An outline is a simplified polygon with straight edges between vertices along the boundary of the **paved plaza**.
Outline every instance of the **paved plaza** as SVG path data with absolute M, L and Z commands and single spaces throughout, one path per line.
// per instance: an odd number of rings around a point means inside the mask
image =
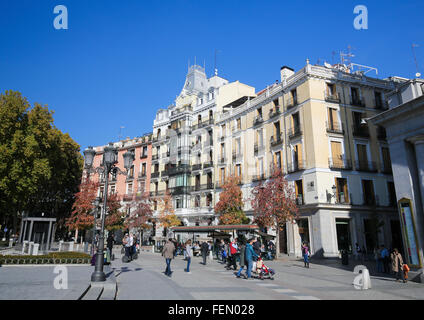
M 376 274 L 371 270 L 372 289 L 363 291 L 357 290 L 351 285 L 355 276 L 352 272 L 354 265 L 342 266 L 339 261 L 312 263 L 309 269 L 304 268 L 301 260 L 285 257 L 277 261 L 265 262 L 277 272 L 274 280 L 248 280 L 235 278 L 234 271 L 226 270 L 223 264 L 215 260 L 209 261 L 205 267 L 199 257 L 193 257 L 189 274 L 184 271 L 186 264 L 181 255 L 172 261 L 171 268 L 173 272 L 172 277 L 164 276 L 165 262 L 159 253 L 141 252 L 137 260 L 129 263 L 121 263 L 118 247 L 115 251 L 117 258 L 111 265 L 117 284 L 116 300 L 337 300 L 407 300 L 424 299 L 424 285 L 416 282 L 398 283 L 390 275 Z M 90 284 L 90 277 L 94 267 L 86 266 L 67 266 L 69 281 L 68 290 L 56 290 L 53 285 L 55 276 L 54 266 L 0 266 L 0 300 L 76 300 L 81 296 Z

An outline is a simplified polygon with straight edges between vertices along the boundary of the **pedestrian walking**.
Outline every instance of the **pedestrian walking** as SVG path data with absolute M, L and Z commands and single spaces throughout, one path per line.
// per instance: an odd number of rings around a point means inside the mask
M 173 243 L 171 238 L 170 237 L 163 248 L 162 252 L 162 256 L 164 257 L 166 262 L 166 266 L 165 275 L 171 277 L 172 272 L 171 269 L 171 262 L 174 257 L 175 247 Z
M 252 280 L 251 275 L 253 264 L 253 260 L 258 258 L 259 257 L 257 253 L 254 250 L 252 245 L 256 240 L 255 238 L 251 238 L 246 246 L 245 253 L 245 258 L 247 266 L 246 277 L 246 279 L 250 280 L 251 278 Z
M 209 248 L 209 246 L 207 242 L 205 241 L 203 242 L 202 242 L 200 250 L 201 250 L 201 254 L 203 259 L 203 264 L 206 265 L 206 259 L 208 254 Z
M 191 245 L 191 241 L 189 238 L 185 244 L 185 248 L 187 264 L 185 271 L 190 274 L 191 274 L 190 269 L 191 259 L 193 255 L 193 251 Z
M 110 258 L 112 261 L 113 255 L 113 246 L 115 242 L 114 237 L 112 232 L 109 232 L 107 240 L 107 247 L 109 251 Z
M 309 252 L 309 248 L 306 242 L 304 242 L 302 246 L 302 253 L 304 261 L 304 266 L 305 268 L 309 268 L 309 257 L 310 253 Z
M 396 280 L 398 283 L 400 280 L 401 279 L 405 284 L 406 282 L 406 281 L 404 277 L 403 267 L 404 263 L 403 264 L 403 259 L 397 248 L 396 247 L 391 255 L 392 269 L 395 274 Z
M 125 250 L 125 256 L 127 257 L 128 261 L 131 260 L 131 249 L 132 245 L 130 236 L 127 232 L 124 237 L 123 242 Z
M 238 250 L 237 242 L 236 244 L 237 239 L 233 239 L 231 243 L 229 245 L 229 252 L 230 256 L 229 263 L 227 266 L 227 269 L 229 270 L 231 269 L 231 265 L 234 269 L 234 270 L 238 270 L 237 269 L 236 259 Z
M 380 255 L 382 260 L 384 273 L 388 273 L 390 272 L 389 267 L 390 257 L 388 249 L 383 245 L 381 245 Z
M 253 259 L 252 268 L 253 268 L 252 271 L 254 271 L 256 274 L 256 268 L 257 258 L 261 256 L 261 243 L 259 239 L 260 238 L 254 238 L 253 246 L 253 250 L 255 251 L 257 257 L 256 256 L 256 258 Z
M 246 244 L 244 240 L 241 240 L 239 247 L 240 256 L 239 254 L 240 260 L 240 268 L 236 275 L 238 279 L 239 278 L 241 277 L 241 273 L 244 268 L 246 265 L 245 258 Z

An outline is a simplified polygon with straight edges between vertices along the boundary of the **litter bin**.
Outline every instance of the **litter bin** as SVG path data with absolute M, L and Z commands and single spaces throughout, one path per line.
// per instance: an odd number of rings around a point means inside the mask
M 348 253 L 346 251 L 342 251 L 341 257 L 342 259 L 342 263 L 343 265 L 347 265 L 349 264 Z

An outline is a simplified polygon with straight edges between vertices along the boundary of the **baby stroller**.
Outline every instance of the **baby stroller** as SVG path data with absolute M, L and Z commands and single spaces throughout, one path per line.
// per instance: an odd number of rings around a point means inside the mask
M 262 280 L 267 279 L 274 280 L 275 271 L 264 264 L 262 258 L 259 257 L 257 261 L 256 268 L 256 273 L 258 278 Z

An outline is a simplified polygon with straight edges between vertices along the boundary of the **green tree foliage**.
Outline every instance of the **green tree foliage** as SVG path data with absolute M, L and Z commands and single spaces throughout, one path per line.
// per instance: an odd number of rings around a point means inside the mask
M 32 108 L 26 98 L 22 97 L 21 93 L 14 91 L 7 91 L 0 96 L 0 219 L 4 220 L 5 215 L 14 219 L 14 231 L 16 231 L 18 213 L 27 212 L 39 212 L 52 213 L 62 220 L 70 213 L 82 174 L 83 159 L 80 153 L 80 147 L 68 134 L 64 134 L 54 126 L 53 112 L 46 107 L 36 103 Z

